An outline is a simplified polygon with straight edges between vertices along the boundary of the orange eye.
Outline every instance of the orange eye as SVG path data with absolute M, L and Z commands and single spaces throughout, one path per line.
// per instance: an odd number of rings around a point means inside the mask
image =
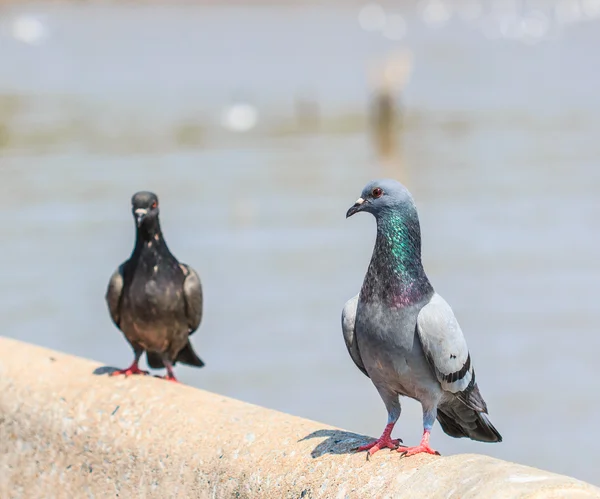
M 377 187 L 378 188 L 373 189 L 372 194 L 373 198 L 380 198 L 383 193 L 382 189 Z
M 158 202 L 154 201 L 151 206 L 152 209 L 155 209 L 157 207 L 157 203 Z

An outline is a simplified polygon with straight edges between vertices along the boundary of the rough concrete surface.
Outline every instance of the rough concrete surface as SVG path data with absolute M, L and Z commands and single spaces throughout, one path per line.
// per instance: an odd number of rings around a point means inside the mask
M 149 377 L 113 378 L 92 373 L 103 370 L 95 362 L 0 337 L 0 498 L 77 498 L 81 497 L 162 498 L 418 498 L 600 498 L 600 489 L 575 479 L 479 455 L 419 456 L 403 459 L 395 452 L 379 452 L 369 461 L 350 450 L 370 438 L 189 387 Z

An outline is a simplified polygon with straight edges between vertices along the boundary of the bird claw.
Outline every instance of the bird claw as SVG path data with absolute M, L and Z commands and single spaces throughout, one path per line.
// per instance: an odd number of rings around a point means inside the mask
M 380 450 L 386 448 L 393 450 L 397 449 L 402 441 L 401 439 L 381 438 L 371 443 L 354 449 L 357 452 L 368 451 L 366 458 L 368 461 L 371 456 Z
M 422 453 L 428 453 L 426 454 L 436 455 L 440 456 L 441 454 L 427 445 L 420 444 L 420 445 L 412 447 L 406 447 L 402 446 L 396 450 L 401 453 L 401 457 L 407 457 Z
M 130 366 L 130 367 L 126 369 L 113 371 L 110 375 L 110 376 L 114 376 L 123 375 L 126 377 L 128 377 L 132 375 L 147 375 L 150 373 L 147 371 L 140 370 L 138 366 Z
M 164 376 L 155 375 L 155 377 L 168 381 L 175 383 L 179 383 L 179 381 L 173 376 L 166 375 Z

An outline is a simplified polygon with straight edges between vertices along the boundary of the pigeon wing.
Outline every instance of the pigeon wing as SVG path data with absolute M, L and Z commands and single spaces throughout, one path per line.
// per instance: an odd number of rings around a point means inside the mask
M 193 334 L 198 328 L 202 319 L 203 309 L 203 296 L 201 282 L 199 277 L 195 270 L 185 264 L 180 263 L 180 266 L 184 274 L 185 278 L 183 285 L 183 289 L 186 308 L 186 316 L 190 330 L 189 335 Z
M 417 318 L 417 330 L 420 341 L 427 359 L 443 389 L 455 395 L 468 406 L 479 411 L 487 411 L 485 403 L 481 397 L 475 383 L 475 375 L 466 341 L 456 318 L 451 308 L 443 298 L 436 293 L 427 305 L 422 308 Z
M 110 278 L 105 297 L 111 317 L 116 326 L 120 328 L 121 312 L 121 302 L 124 284 L 124 271 L 125 263 L 122 263 L 115 271 Z
M 355 325 L 358 302 L 359 295 L 356 296 L 347 301 L 342 312 L 342 330 L 346 346 L 352 359 L 358 368 L 367 376 L 369 376 L 362 361 L 356 340 L 355 333 Z

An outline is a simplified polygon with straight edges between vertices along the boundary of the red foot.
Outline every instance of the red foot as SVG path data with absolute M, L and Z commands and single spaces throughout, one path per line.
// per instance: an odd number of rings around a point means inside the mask
M 436 451 L 429 446 L 429 432 L 425 431 L 422 438 L 421 443 L 417 446 L 412 447 L 408 447 L 402 446 L 397 449 L 402 455 L 402 457 L 406 457 L 422 453 L 426 453 L 434 455 L 440 455 L 439 451 Z
M 110 374 L 112 376 L 124 375 L 127 377 L 131 375 L 145 375 L 150 374 L 146 371 L 140 370 L 136 362 L 128 368 L 123 370 L 119 370 L 115 371 Z
M 384 448 L 397 449 L 400 444 L 400 439 L 395 439 L 393 440 L 388 437 L 387 439 L 381 438 L 376 441 L 366 445 L 360 447 L 356 449 L 357 452 L 366 451 L 368 450 L 369 455 L 372 455 L 378 451 Z
M 368 451 L 367 458 L 383 448 L 397 449 L 402 441 L 401 439 L 391 439 L 391 434 L 394 424 L 388 424 L 384 430 L 383 434 L 379 439 L 374 442 L 367 444 L 356 449 L 356 452 Z
M 412 447 L 404 447 L 402 446 L 398 448 L 398 452 L 401 452 L 403 457 L 407 457 L 421 453 L 426 453 L 439 456 L 440 454 L 439 452 L 434 450 L 428 445 L 419 445 Z
M 174 375 L 170 375 L 168 374 L 164 376 L 155 376 L 157 377 L 164 380 L 176 383 L 180 383 L 179 382 Z

